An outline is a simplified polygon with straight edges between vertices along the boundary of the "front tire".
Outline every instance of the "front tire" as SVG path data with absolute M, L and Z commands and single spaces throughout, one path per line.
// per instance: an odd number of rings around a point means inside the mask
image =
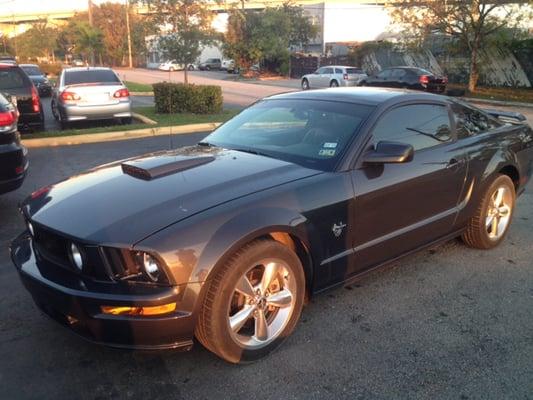
M 485 193 L 478 208 L 468 224 L 467 229 L 462 236 L 464 243 L 470 247 L 481 249 L 490 249 L 499 245 L 503 240 L 508 231 L 513 215 L 516 197 L 515 188 L 512 180 L 507 175 L 499 175 L 489 187 Z
M 303 79 L 301 84 L 302 90 L 309 90 L 310 88 L 310 87 L 309 83 L 307 79 Z
M 302 266 L 296 254 L 286 246 L 273 240 L 263 239 L 251 242 L 235 253 L 215 274 L 214 278 L 209 282 L 196 329 L 196 337 L 207 348 L 225 360 L 234 363 L 250 362 L 262 358 L 274 350 L 291 334 L 299 319 L 303 307 L 305 287 L 305 279 Z

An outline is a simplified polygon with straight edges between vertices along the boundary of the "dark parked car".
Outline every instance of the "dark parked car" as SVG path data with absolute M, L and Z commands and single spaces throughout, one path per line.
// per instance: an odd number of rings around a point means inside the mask
M 339 88 L 277 95 L 258 102 L 216 130 L 196 146 L 150 154 L 106 165 L 37 191 L 20 206 L 28 229 L 12 242 L 11 255 L 22 280 L 41 310 L 87 339 L 112 346 L 142 349 L 191 348 L 194 336 L 211 351 L 231 362 L 251 361 L 267 354 L 288 337 L 298 322 L 306 296 L 331 288 L 412 252 L 459 236 L 471 247 L 489 249 L 501 243 L 509 228 L 517 196 L 523 192 L 533 171 L 533 132 L 520 115 L 483 111 L 439 95 L 369 88 Z
M 21 143 L 17 127 L 18 112 L 13 104 L 4 96 L 0 94 L 0 194 L 18 189 L 23 183 L 28 167 L 27 150 Z
M 221 59 L 217 58 L 210 58 L 205 61 L 199 64 L 198 68 L 201 70 L 219 70 L 222 68 L 222 64 Z
M 41 71 L 38 65 L 32 64 L 18 64 L 22 69 L 29 77 L 35 86 L 38 90 L 39 95 L 42 97 L 47 97 L 51 96 L 52 92 L 52 86 L 45 73 Z
M 19 113 L 18 128 L 23 131 L 34 130 L 44 130 L 44 115 L 40 98 L 36 88 L 30 79 L 20 66 L 13 64 L 0 63 L 0 92 L 10 95 L 17 106 Z
M 447 82 L 447 78 L 443 76 L 437 76 L 431 72 L 421 68 L 411 67 L 396 67 L 383 70 L 376 74 L 368 77 L 361 83 L 365 86 L 372 86 L 394 88 L 401 88 L 426 91 L 436 93 L 445 93 Z

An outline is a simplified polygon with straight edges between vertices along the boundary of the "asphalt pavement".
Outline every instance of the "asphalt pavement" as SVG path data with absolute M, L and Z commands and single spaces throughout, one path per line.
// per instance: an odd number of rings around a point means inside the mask
M 67 331 L 40 313 L 21 284 L 8 256 L 7 245 L 24 227 L 17 210 L 17 203 L 35 189 L 103 163 L 156 150 L 191 144 L 204 136 L 197 134 L 73 146 L 31 149 L 29 175 L 21 189 L 0 197 L 0 398 L 11 399 L 313 399 L 533 399 L 533 184 L 519 200 L 513 224 L 505 242 L 493 251 L 470 250 L 456 240 L 406 258 L 387 269 L 372 274 L 355 284 L 314 297 L 305 309 L 297 329 L 279 350 L 264 360 L 245 366 L 235 366 L 224 363 L 197 343 L 191 352 L 133 352 L 109 349 L 88 343 Z

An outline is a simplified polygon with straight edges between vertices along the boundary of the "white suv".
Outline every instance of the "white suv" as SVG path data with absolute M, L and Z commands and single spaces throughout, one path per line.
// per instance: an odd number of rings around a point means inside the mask
M 320 68 L 312 74 L 307 74 L 302 77 L 301 86 L 303 90 L 306 90 L 314 88 L 334 87 L 345 86 L 358 86 L 363 80 L 367 78 L 367 74 L 363 72 L 363 70 L 359 68 L 348 66 L 325 66 Z

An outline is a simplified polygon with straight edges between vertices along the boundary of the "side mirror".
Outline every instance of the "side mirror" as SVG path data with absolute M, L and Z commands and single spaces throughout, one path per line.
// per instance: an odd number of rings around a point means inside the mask
M 363 161 L 366 164 L 378 164 L 399 163 L 403 163 L 411 161 L 414 155 L 414 149 L 412 145 L 395 142 L 381 141 L 376 146 L 375 150 L 365 155 Z

